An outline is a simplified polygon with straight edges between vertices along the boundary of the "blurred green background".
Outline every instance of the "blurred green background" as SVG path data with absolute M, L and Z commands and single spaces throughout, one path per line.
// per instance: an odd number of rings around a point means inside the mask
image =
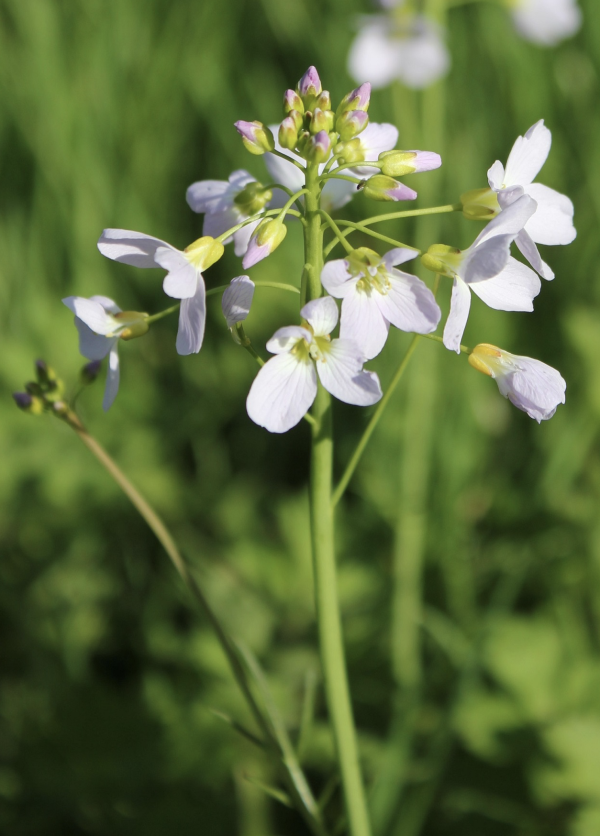
M 165 306 L 160 271 L 141 271 L 102 259 L 94 245 L 104 226 L 143 230 L 183 247 L 200 235 L 202 221 L 184 203 L 185 188 L 197 179 L 222 178 L 241 166 L 264 179 L 262 161 L 245 153 L 231 124 L 237 119 L 278 121 L 282 92 L 313 62 L 335 101 L 353 86 L 344 67 L 356 14 L 371 10 L 359 0 L 103 0 L 0 0 L 0 551 L 0 832 L 9 836 L 132 835 L 293 836 L 307 832 L 297 816 L 267 797 L 257 785 L 272 780 L 270 765 L 210 709 L 250 722 L 213 636 L 194 608 L 157 542 L 120 492 L 67 427 L 52 419 L 27 417 L 16 410 L 9 394 L 32 377 L 32 361 L 41 356 L 74 386 L 81 363 L 71 314 L 59 301 L 65 294 L 113 296 L 124 309 L 156 311 Z M 540 426 L 499 397 L 495 384 L 434 343 L 423 344 L 375 435 L 338 514 L 340 582 L 351 684 L 377 836 L 597 836 L 600 831 L 600 235 L 600 14 L 595 0 L 581 0 L 585 21 L 579 36 L 547 51 L 518 39 L 503 8 L 481 2 L 451 10 L 448 35 L 453 62 L 434 137 L 422 136 L 415 119 L 420 97 L 398 89 L 374 93 L 370 118 L 398 123 L 401 147 L 436 149 L 445 114 L 444 168 L 408 182 L 439 203 L 453 202 L 467 189 L 485 186 L 488 165 L 507 156 L 515 138 L 542 117 L 553 132 L 553 149 L 540 179 L 574 199 L 578 237 L 572 245 L 544 251 L 558 278 L 543 287 L 533 315 L 494 312 L 475 299 L 464 342 L 491 342 L 558 367 L 567 381 L 567 404 Z M 251 424 L 243 405 L 256 368 L 224 328 L 218 298 L 211 298 L 205 345 L 199 355 L 181 359 L 174 351 L 176 319 L 162 321 L 146 338 L 121 346 L 122 390 L 107 416 L 101 410 L 101 380 L 79 402 L 82 418 L 171 526 L 227 626 L 259 655 L 288 728 L 297 733 L 307 681 L 317 678 L 316 717 L 302 757 L 317 792 L 335 769 L 321 686 L 313 612 L 306 493 L 308 429 L 304 424 L 279 438 Z M 246 328 L 257 346 L 297 315 L 292 295 L 259 290 Z M 302 265 L 300 230 L 292 227 L 283 247 L 252 271 L 252 277 L 298 283 Z M 340 472 L 367 419 L 364 411 L 335 404 Z M 466 247 L 480 228 L 457 215 L 441 220 L 440 241 Z M 410 339 L 395 330 L 376 367 L 385 386 Z M 223 284 L 242 269 L 231 251 L 206 275 L 209 286 Z M 425 229 L 398 222 L 385 226 L 389 235 L 411 243 Z M 379 209 L 360 195 L 346 213 L 358 219 Z M 340 810 L 339 790 L 334 789 L 330 810 Z M 449 282 L 439 295 L 447 311 Z

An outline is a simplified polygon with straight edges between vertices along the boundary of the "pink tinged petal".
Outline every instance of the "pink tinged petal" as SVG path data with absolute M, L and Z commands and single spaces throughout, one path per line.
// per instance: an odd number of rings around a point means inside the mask
M 348 270 L 347 261 L 344 259 L 336 259 L 325 263 L 321 273 L 321 283 L 331 296 L 338 298 L 343 298 L 349 294 L 353 293 L 355 286 L 359 279 L 358 276 L 352 277 Z
M 82 297 L 72 296 L 62 300 L 65 305 L 84 323 L 95 333 L 105 336 L 113 332 L 120 327 L 119 323 L 112 315 L 108 313 L 100 302 Z
M 524 194 L 504 209 L 491 221 L 487 225 L 477 237 L 474 243 L 473 247 L 495 236 L 502 235 L 512 235 L 513 239 L 524 226 L 537 209 L 537 203 L 527 195 Z
M 105 412 L 112 406 L 118 392 L 120 379 L 120 370 L 117 346 L 117 341 L 114 341 L 109 354 L 107 374 L 102 406 Z
M 533 125 L 524 136 L 518 137 L 514 144 L 507 161 L 504 182 L 505 186 L 518 185 L 524 186 L 531 184 L 546 160 L 550 150 L 552 139 L 550 130 L 545 126 L 543 119 Z
M 344 340 L 348 339 L 357 343 L 365 359 L 371 359 L 378 355 L 384 347 L 389 331 L 389 323 L 379 309 L 377 298 L 380 294 L 370 293 L 354 289 L 353 293 L 347 295 L 343 300 L 341 313 L 340 336 Z
M 291 351 L 299 340 L 306 340 L 309 344 L 312 340 L 312 335 L 310 331 L 300 326 L 287 326 L 277 330 L 271 339 L 267 342 L 266 347 L 269 352 L 275 354 L 287 353 Z
M 499 191 L 503 188 L 505 173 L 504 167 L 501 162 L 497 160 L 488 170 L 487 174 L 489 187 L 495 191 Z
M 398 129 L 393 125 L 389 123 L 375 123 L 371 122 L 359 136 L 360 144 L 365 155 L 365 160 L 370 161 L 376 161 L 381 153 L 393 149 L 398 141 Z M 369 166 L 369 174 L 373 171 Z
M 390 189 L 387 193 L 391 199 L 395 201 L 408 200 L 414 200 L 417 196 L 417 192 L 411 189 L 402 183 L 398 183 L 397 187 Z
M 375 16 L 367 19 L 367 23 L 363 25 L 351 47 L 348 58 L 348 73 L 359 82 L 370 81 L 374 89 L 384 87 L 400 76 L 401 59 L 398 41 L 392 40 L 389 36 L 389 22 L 385 16 Z
M 245 254 L 242 261 L 242 265 L 244 269 L 249 269 L 262 260 L 270 255 L 272 250 L 269 241 L 262 245 L 257 244 L 256 236 L 251 237 Z
M 440 155 L 434 152 L 426 151 L 412 151 L 417 155 L 413 162 L 415 166 L 415 173 L 417 173 L 432 170 L 439 168 L 442 164 L 442 159 Z
M 573 223 L 574 208 L 571 200 L 566 196 L 552 189 L 541 184 L 533 183 L 527 187 L 526 191 L 538 204 L 537 210 L 527 223 L 525 229 L 536 243 L 550 245 L 565 245 L 571 243 L 575 238 L 577 233 Z
M 245 320 L 249 313 L 253 298 L 255 286 L 248 276 L 240 276 L 233 279 L 224 292 L 222 298 L 222 310 L 229 328 L 233 327 L 237 322 L 241 322 Z
M 247 251 L 250 239 L 256 230 L 261 220 L 257 220 L 246 225 L 233 234 L 234 246 L 234 251 L 236 256 L 241 257 L 245 255 Z
M 419 255 L 419 251 L 417 250 L 401 247 L 390 250 L 384 254 L 383 259 L 386 268 L 389 270 L 398 265 L 406 262 L 415 258 Z
M 551 269 L 542 259 L 536 245 L 526 230 L 522 230 L 515 239 L 515 242 L 520 251 L 531 265 L 544 279 L 549 280 L 554 279 L 555 275 Z
M 496 378 L 499 390 L 507 398 L 518 408 L 525 412 L 539 423 L 552 417 L 558 405 L 565 402 L 566 383 L 558 371 L 540 361 L 528 357 L 514 356 L 514 365 L 519 368 L 504 375 L 498 374 Z
M 531 312 L 533 308 L 533 299 L 539 294 L 541 287 L 540 279 L 533 270 L 511 257 L 503 271 L 496 276 L 486 281 L 477 282 L 470 285 L 470 289 L 486 304 L 493 309 L 507 311 L 526 311 Z
M 327 181 L 321 193 L 321 206 L 325 211 L 330 212 L 347 204 L 358 192 L 357 185 L 349 181 L 332 179 Z
M 447 349 L 455 351 L 459 354 L 461 341 L 468 318 L 471 301 L 471 296 L 469 286 L 458 277 L 454 279 L 451 301 L 450 311 L 444 328 L 443 339 L 443 344 Z
M 102 254 L 111 259 L 141 268 L 152 268 L 157 266 L 154 257 L 158 248 L 164 248 L 173 249 L 170 244 L 152 236 L 130 230 L 114 229 L 105 229 L 98 242 L 98 248 Z
M 313 89 L 317 95 L 321 92 L 322 87 L 319 75 L 315 67 L 311 65 L 298 82 L 298 91 L 301 96 L 305 95 Z
M 316 361 L 316 368 L 320 379 L 324 387 L 336 398 L 346 403 L 362 406 L 372 405 L 382 398 L 382 392 L 378 377 L 375 373 L 362 370 L 364 359 L 358 344 L 350 340 L 334 339 L 331 343 L 328 350 Z
M 181 301 L 178 332 L 176 342 L 177 354 L 186 355 L 199 352 L 202 345 L 205 327 L 206 313 L 205 288 L 203 278 L 199 276 L 196 293 L 190 298 L 185 298 Z
M 334 299 L 330 296 L 326 296 L 311 301 L 304 305 L 300 312 L 301 316 L 308 321 L 311 326 L 316 337 L 329 335 L 333 331 L 337 324 L 338 320 L 338 309 Z
M 271 358 L 260 370 L 251 387 L 246 404 L 249 417 L 257 424 L 274 433 L 284 433 L 299 423 L 314 401 L 317 390 L 317 376 L 311 358 L 300 359 L 294 354 L 284 353 Z
M 203 282 L 200 272 L 187 259 L 182 252 L 162 249 L 157 251 L 156 260 L 163 268 L 169 271 L 163 282 L 163 290 L 169 297 L 180 299 L 192 298 L 197 292 L 198 284 Z
M 414 276 L 393 269 L 388 275 L 390 286 L 387 294 L 374 294 L 381 313 L 391 324 L 403 331 L 423 334 L 430 333 L 436 329 L 441 317 L 441 312 L 433 294 L 424 282 Z

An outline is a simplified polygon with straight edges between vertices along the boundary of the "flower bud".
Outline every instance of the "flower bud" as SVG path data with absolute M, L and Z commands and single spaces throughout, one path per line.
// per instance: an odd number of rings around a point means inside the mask
M 254 294 L 255 286 L 248 276 L 240 276 L 233 279 L 223 294 L 222 299 L 222 310 L 229 328 L 232 329 L 236 324 L 245 320 L 249 314 Z
M 122 311 L 113 315 L 116 320 L 127 324 L 125 328 L 119 333 L 120 338 L 126 341 L 145 335 L 149 329 L 149 325 L 147 321 L 148 315 L 145 313 L 133 311 Z
M 269 128 L 260 121 L 249 122 L 240 120 L 234 124 L 242 139 L 244 145 L 249 152 L 255 155 L 260 155 L 274 150 L 275 144 L 273 135 Z
M 480 220 L 490 220 L 500 212 L 500 208 L 497 197 L 497 193 L 488 188 L 482 188 L 468 191 L 461 195 L 460 200 L 462 207 L 463 214 L 467 219 Z
M 315 107 L 325 111 L 326 110 L 332 110 L 331 96 L 329 91 L 322 91 L 318 97 L 315 103 Z
M 328 134 L 324 129 L 310 139 L 305 148 L 304 155 L 308 162 L 320 164 L 326 162 L 329 158 L 331 154 L 331 140 Z
M 391 150 L 380 153 L 378 160 L 382 163 L 381 169 L 383 174 L 394 177 L 403 176 L 408 174 L 431 170 L 440 167 L 442 163 L 440 155 L 434 152 L 410 151 Z
M 295 110 L 302 114 L 304 113 L 304 105 L 301 98 L 295 90 L 287 89 L 284 95 L 284 112 L 286 115 Z
M 339 133 L 341 141 L 347 141 L 352 139 L 363 131 L 367 126 L 369 119 L 366 111 L 354 110 L 345 112 L 335 120 L 335 129 Z
M 298 83 L 297 91 L 303 102 L 305 110 L 312 110 L 315 106 L 318 98 L 322 92 L 322 85 L 317 71 L 314 66 L 310 66 Z
M 83 366 L 80 372 L 80 383 L 85 386 L 93 383 L 99 375 L 102 366 L 101 360 L 95 360 Z
M 345 95 L 337 109 L 336 116 L 341 116 L 344 112 L 353 110 L 364 111 L 368 111 L 370 102 L 371 86 L 370 82 L 366 82 Z
M 364 193 L 371 199 L 382 201 L 388 201 L 411 200 L 417 198 L 417 193 L 403 184 L 390 177 L 380 174 L 376 174 L 367 180 L 364 187 Z
M 265 189 L 260 182 L 254 181 L 250 183 L 234 197 L 234 205 L 247 216 L 251 216 L 259 212 L 269 203 L 272 198 L 272 193 L 269 189 Z
M 462 259 L 462 254 L 460 250 L 443 244 L 435 244 L 429 247 L 428 251 L 421 256 L 422 263 L 428 269 L 434 272 L 453 277 Z
M 282 122 L 280 126 L 278 135 L 279 141 L 282 147 L 291 150 L 295 149 L 298 142 L 298 135 L 303 123 L 303 119 L 302 114 L 298 111 L 292 110 Z
M 44 402 L 42 398 L 34 396 L 25 392 L 17 392 L 13 394 L 13 398 L 18 408 L 31 414 L 38 415 L 42 414 L 44 410 Z
M 334 122 L 334 113 L 330 110 L 322 110 L 318 108 L 315 108 L 310 117 L 309 124 L 309 132 L 314 135 L 322 131 L 329 132 L 333 130 Z
M 200 271 L 206 270 L 222 257 L 224 250 L 223 244 L 210 236 L 203 236 L 185 248 L 184 252 L 189 261 Z
M 359 138 L 355 138 L 346 142 L 341 142 L 336 145 L 334 149 L 334 153 L 341 156 L 340 162 L 351 163 L 355 163 L 364 161 L 365 155 L 363 147 Z
M 269 255 L 281 244 L 287 233 L 287 228 L 283 222 L 277 218 L 272 219 L 266 219 L 262 221 L 251 238 L 245 255 L 242 262 L 244 269 L 254 266 L 258 262 Z

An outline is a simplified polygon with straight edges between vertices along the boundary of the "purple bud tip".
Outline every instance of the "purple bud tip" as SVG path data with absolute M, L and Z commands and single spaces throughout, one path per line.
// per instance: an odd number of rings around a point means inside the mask
M 293 90 L 289 89 L 284 92 L 284 104 L 288 104 L 291 109 L 294 109 L 295 104 L 297 96 L 297 93 Z
M 256 135 L 256 131 L 257 127 L 255 123 L 241 120 L 235 122 L 234 125 L 239 134 L 244 138 L 251 142 L 255 141 Z
M 417 196 L 417 192 L 416 192 L 405 185 L 401 183 L 398 183 L 397 187 L 389 190 L 388 193 L 392 200 L 398 201 L 403 200 L 414 200 Z
M 249 243 L 247 251 L 243 258 L 242 263 L 244 270 L 252 267 L 270 254 L 270 249 L 268 244 L 261 245 L 257 244 L 255 236 L 253 236 Z
M 357 110 L 365 110 L 369 105 L 371 93 L 371 85 L 369 82 L 365 82 L 357 88 L 351 93 L 349 99 Z
M 17 392 L 12 395 L 15 402 L 17 406 L 21 409 L 26 409 L 30 408 L 33 402 L 32 396 L 27 393 L 23 392 Z
M 416 151 L 416 157 L 414 161 L 415 169 L 416 172 L 420 172 L 427 171 L 439 168 L 442 164 L 442 160 L 440 155 L 434 152 L 422 151 Z
M 310 92 L 318 94 L 321 92 L 322 88 L 320 78 L 316 69 L 314 66 L 310 66 L 298 83 L 298 90 L 301 95 L 306 95 Z
M 46 373 L 48 369 L 46 362 L 41 359 L 39 359 L 35 361 L 35 367 L 37 371 L 44 373 Z
M 84 372 L 91 377 L 96 377 L 99 373 L 101 369 L 102 364 L 101 360 L 92 361 L 84 366 Z
M 331 144 L 331 140 L 327 131 L 321 129 L 314 137 L 312 141 L 314 145 L 319 147 L 326 151 L 330 150 Z

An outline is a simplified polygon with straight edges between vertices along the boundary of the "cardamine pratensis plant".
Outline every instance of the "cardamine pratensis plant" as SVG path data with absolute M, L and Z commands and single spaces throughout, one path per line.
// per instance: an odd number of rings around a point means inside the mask
M 310 67 L 294 88 L 284 93 L 284 119 L 271 129 L 259 121 L 238 121 L 235 126 L 247 151 L 264 158 L 268 174 L 264 185 L 243 170 L 234 171 L 226 182 L 206 180 L 190 185 L 186 198 L 192 210 L 204 214 L 203 236 L 182 249 L 144 233 L 118 229 L 105 229 L 97 245 L 104 256 L 139 268 L 164 268 L 163 289 L 177 304 L 155 314 L 121 310 L 113 300 L 103 296 L 65 298 L 64 303 L 75 315 L 81 352 L 90 362 L 83 368 L 82 385 L 98 375 L 101 359 L 109 357 L 103 408 L 109 409 L 119 391 L 119 343 L 146 335 L 153 324 L 174 311 L 180 312 L 176 349 L 181 356 L 197 353 L 203 345 L 207 296 L 221 294 L 226 327 L 260 366 L 245 403 L 249 418 L 272 433 L 286 433 L 306 418 L 312 435 L 310 507 L 316 605 L 327 705 L 335 742 L 346 812 L 345 825 L 351 836 L 368 836 L 370 831 L 346 671 L 336 584 L 334 512 L 367 443 L 421 336 L 437 341 L 447 349 L 467 355 L 470 365 L 495 380 L 502 395 L 537 421 L 549 419 L 565 398 L 565 382 L 558 372 L 542 362 L 484 343 L 472 349 L 461 344 L 473 293 L 490 307 L 501 311 L 531 311 L 543 279 L 555 277 L 538 252 L 537 244 L 568 244 L 575 236 L 571 200 L 534 181 L 550 150 L 551 133 L 541 120 L 516 140 L 505 167 L 497 160 L 488 171 L 488 187 L 468 192 L 453 204 L 376 215 L 357 223 L 331 217 L 361 190 L 370 199 L 393 203 L 418 197 L 399 177 L 440 167 L 442 160 L 435 151 L 395 150 L 399 132 L 393 125 L 369 122 L 370 85 L 366 83 L 346 94 L 335 108 L 314 67 Z M 297 807 L 313 834 L 341 832 L 314 798 L 285 730 L 255 695 L 261 672 L 252 656 L 228 636 L 190 572 L 162 521 L 82 424 L 55 373 L 39 361 L 36 380 L 14 396 L 19 408 L 37 414 L 49 411 L 70 425 L 116 480 L 156 534 L 212 624 L 255 719 L 261 744 L 278 764 L 289 802 Z M 434 242 L 420 258 L 435 275 L 433 288 L 401 267 L 421 254 L 417 249 L 372 230 L 379 221 L 459 211 L 468 219 L 488 222 L 465 251 Z M 246 271 L 284 244 L 288 221 L 300 222 L 304 236 L 304 261 L 295 270 L 299 284 L 255 282 L 247 275 L 236 276 L 227 286 L 206 290 L 203 273 L 219 260 L 231 241 Z M 267 343 L 268 361 L 256 351 L 243 327 L 257 287 L 273 286 L 299 296 L 298 320 L 281 326 Z M 332 397 L 364 408 L 378 403 L 338 485 L 332 483 L 333 440 Z M 385 348 L 390 325 L 416 335 L 384 395 L 378 376 L 364 366 Z M 443 276 L 452 280 L 451 307 L 441 336 L 434 334 L 442 317 L 435 294 Z M 393 246 L 383 254 L 366 247 L 354 248 L 349 240 L 356 231 Z M 510 256 L 513 241 L 531 266 Z M 326 260 L 337 246 L 345 250 L 342 258 Z

